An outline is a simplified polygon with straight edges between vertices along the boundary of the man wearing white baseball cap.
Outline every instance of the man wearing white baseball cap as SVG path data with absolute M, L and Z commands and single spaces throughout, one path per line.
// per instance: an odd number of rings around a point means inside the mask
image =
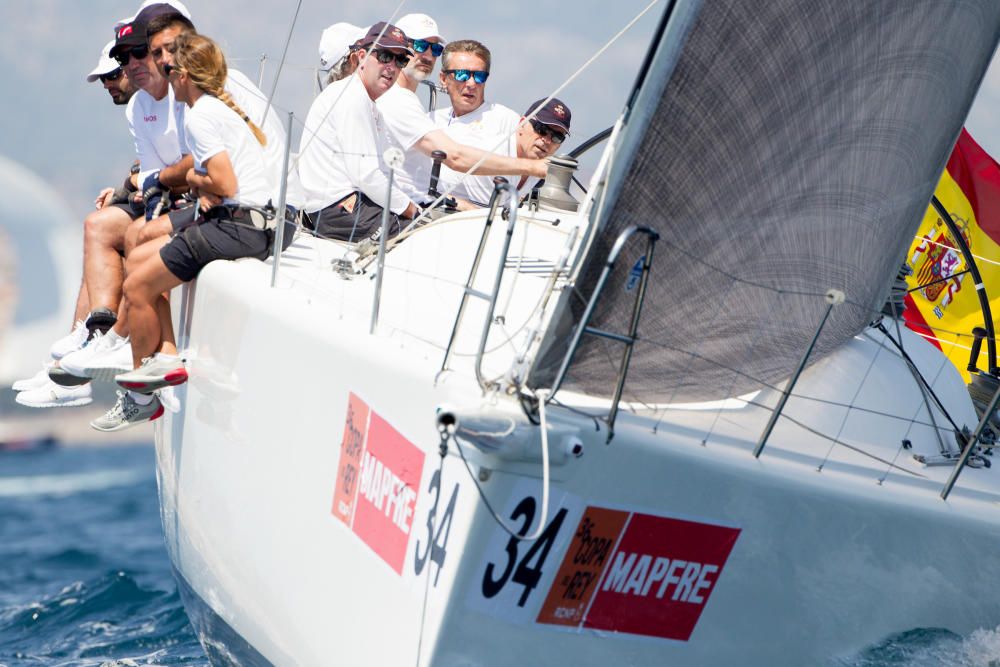
M 135 91 L 120 65 L 110 57 L 110 50 L 114 45 L 114 39 L 103 47 L 97 66 L 86 76 L 87 82 L 101 81 L 102 85 L 108 92 L 114 104 L 119 105 L 126 105 L 131 98 Z
M 400 73 L 395 85 L 377 100 L 376 104 L 385 119 L 390 142 L 404 151 L 404 164 L 395 177 L 399 186 L 413 201 L 426 203 L 433 199 L 428 193 L 432 162 L 430 158 L 433 151 L 441 150 L 445 153 L 444 165 L 457 172 L 466 172 L 481 159 L 486 158 L 474 173 L 481 175 L 518 175 L 544 177 L 547 167 L 543 160 L 523 159 L 493 155 L 476 147 L 456 142 L 436 126 L 422 108 L 416 93 L 419 83 L 432 74 L 438 57 L 443 52 L 445 43 L 434 20 L 425 14 L 409 14 L 399 19 L 399 26 L 406 34 L 414 55 L 410 62 Z M 459 208 L 469 208 L 463 201 Z
M 346 22 L 340 22 L 330 26 L 323 31 L 319 45 L 320 67 L 317 73 L 317 82 L 321 90 L 331 83 L 347 77 L 355 71 L 358 65 L 357 55 L 353 45 L 365 35 L 367 30 Z M 328 73 L 325 79 L 320 76 L 320 72 Z

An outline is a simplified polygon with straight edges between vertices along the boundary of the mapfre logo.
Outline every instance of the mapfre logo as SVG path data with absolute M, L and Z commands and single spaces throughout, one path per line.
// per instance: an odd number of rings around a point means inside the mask
M 413 519 L 425 455 L 356 395 L 350 393 L 341 450 L 341 457 L 331 513 L 347 525 L 380 557 L 401 575 L 409 538 L 413 527 Z
M 538 617 L 537 622 L 688 641 L 721 576 L 730 553 L 740 533 L 738 528 L 590 506 L 586 510 Z
M 119 40 L 124 38 L 125 36 L 130 35 L 133 31 L 133 27 L 131 24 L 127 24 L 120 29 L 117 36 Z

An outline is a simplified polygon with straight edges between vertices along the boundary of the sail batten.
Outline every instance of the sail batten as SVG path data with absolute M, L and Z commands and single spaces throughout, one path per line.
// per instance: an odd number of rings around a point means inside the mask
M 763 3 L 740 0 L 715 0 L 707 4 L 679 2 L 661 35 L 621 133 L 607 201 L 569 299 L 565 299 L 528 379 L 529 387 L 549 386 L 566 350 L 567 332 L 577 325 L 614 239 L 631 224 L 652 226 L 661 235 L 625 391 L 632 400 L 654 403 L 715 399 L 775 384 L 791 374 L 826 310 L 825 294 L 830 288 L 846 292 L 848 303 L 835 309 L 817 343 L 814 360 L 834 350 L 876 318 L 997 45 L 1000 5 L 989 0 L 921 1 L 902 3 L 874 3 L 846 0 L 779 0 Z M 596 395 L 611 393 L 621 352 L 613 345 L 584 337 L 564 386 Z M 629 276 L 642 251 L 639 242 L 626 248 L 589 325 L 606 330 L 623 330 L 632 308 Z

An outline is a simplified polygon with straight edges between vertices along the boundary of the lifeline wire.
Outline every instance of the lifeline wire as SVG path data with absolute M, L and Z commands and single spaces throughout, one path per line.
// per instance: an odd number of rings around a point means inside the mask
M 271 101 L 274 97 L 284 64 L 290 42 L 301 6 L 303 0 L 298 0 L 295 12 L 286 40 L 285 44 L 268 101 L 261 124 L 262 128 L 267 116 L 271 105 Z M 288 137 L 289 142 L 292 139 Z

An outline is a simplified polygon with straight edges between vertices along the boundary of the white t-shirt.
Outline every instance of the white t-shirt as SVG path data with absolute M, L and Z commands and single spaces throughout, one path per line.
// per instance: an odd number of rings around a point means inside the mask
M 192 107 L 187 110 L 185 118 L 185 129 L 188 145 L 197 171 L 205 173 L 204 164 L 208 159 L 223 152 L 227 153 L 238 183 L 238 190 L 235 197 L 223 199 L 225 204 L 256 206 L 264 206 L 271 197 L 271 185 L 266 176 L 264 149 L 259 143 L 248 126 L 237 113 L 215 97 L 205 94 L 200 97 Z
M 431 116 L 432 121 L 454 141 L 508 157 L 516 157 L 516 131 L 521 115 L 502 105 L 493 103 L 485 103 L 477 109 L 458 117 L 453 116 L 453 111 L 451 107 L 435 111 Z M 487 205 L 494 190 L 493 176 L 469 176 L 442 166 L 438 190 L 443 193 L 451 189 L 453 195 L 467 199 L 478 204 Z M 506 176 L 515 187 L 521 178 L 517 176 Z
M 389 143 L 403 150 L 405 157 L 403 167 L 394 174 L 394 181 L 411 200 L 421 202 L 428 200 L 427 192 L 429 184 L 432 162 L 431 158 L 416 148 L 415 144 L 426 134 L 437 129 L 420 103 L 418 96 L 414 92 L 395 84 L 375 102 L 385 121 Z
M 168 86 L 168 93 L 161 100 L 156 100 L 144 90 L 139 90 L 131 99 L 126 110 L 130 130 L 135 140 L 136 155 L 140 164 L 138 182 L 140 189 L 146 177 L 154 172 L 178 162 L 186 151 L 183 126 L 185 110 L 185 104 L 175 100 L 172 88 Z
M 272 190 L 270 197 L 276 207 L 279 199 L 282 167 L 287 138 L 282 119 L 283 114 L 272 105 L 267 114 L 266 124 L 260 126 L 267 104 L 267 96 L 247 77 L 239 71 L 229 69 L 225 89 L 233 99 L 264 133 L 267 138 L 267 144 L 264 148 L 265 166 L 265 173 Z
M 303 209 L 307 212 L 314 212 L 342 199 L 355 191 L 361 191 L 380 206 L 386 207 L 387 176 L 381 156 L 388 144 L 384 121 L 358 76 L 352 76 L 329 85 L 315 100 L 308 113 L 300 143 L 298 171 L 305 198 Z M 402 213 L 410 203 L 409 198 L 394 184 L 389 209 L 395 213 Z

